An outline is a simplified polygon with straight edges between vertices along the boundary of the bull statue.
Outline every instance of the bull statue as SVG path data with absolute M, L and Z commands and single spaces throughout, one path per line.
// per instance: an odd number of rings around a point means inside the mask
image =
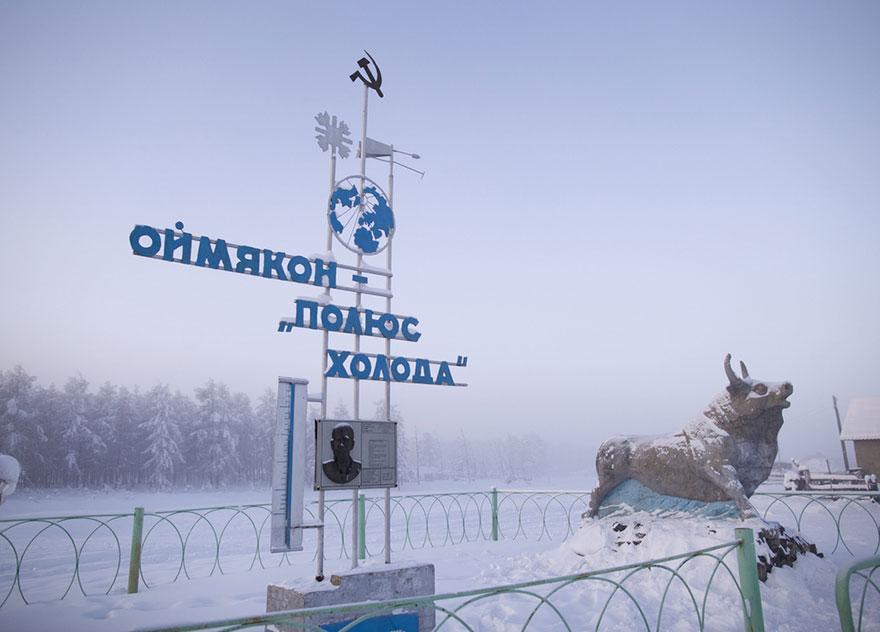
M 729 353 L 723 363 L 730 384 L 706 406 L 702 414 L 676 433 L 652 436 L 614 437 L 602 444 L 595 459 L 599 482 L 592 491 L 589 506 L 583 517 L 595 517 L 603 500 L 613 489 L 626 480 L 633 479 L 659 494 L 706 502 L 734 501 L 741 519 L 754 518 L 756 514 L 748 499 L 760 484 L 768 478 L 778 450 L 777 435 L 783 422 L 782 411 L 791 404 L 787 399 L 794 391 L 790 382 L 764 382 L 750 378 L 745 364 L 741 362 L 742 379 L 731 370 Z

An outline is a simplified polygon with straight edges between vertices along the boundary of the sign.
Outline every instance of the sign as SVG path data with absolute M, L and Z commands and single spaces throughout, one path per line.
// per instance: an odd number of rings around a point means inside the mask
M 467 358 L 459 355 L 456 363 L 391 355 L 391 340 L 416 342 L 421 338 L 416 317 L 391 314 L 391 243 L 397 227 L 391 198 L 395 152 L 418 157 L 367 137 L 367 103 L 370 89 L 383 98 L 381 70 L 367 51 L 366 56 L 357 62 L 359 69 L 350 75 L 351 82 L 361 81 L 365 85 L 359 174 L 336 181 L 336 157 L 346 158 L 352 151 L 348 125 L 326 111 L 315 116 L 318 146 L 331 154 L 331 193 L 325 209 L 328 225 L 326 253 L 309 257 L 234 243 L 186 232 L 182 220 L 165 229 L 136 224 L 129 234 L 129 243 L 134 255 L 187 265 L 315 286 L 323 290 L 317 300 L 296 299 L 296 315 L 279 319 L 277 332 L 287 333 L 299 327 L 323 331 L 321 392 L 309 398 L 307 380 L 279 377 L 275 432 L 270 549 L 275 552 L 302 550 L 302 531 L 307 528 L 319 528 L 317 581 L 323 580 L 323 524 L 303 522 L 303 498 L 307 402 L 321 402 L 321 416 L 326 415 L 328 378 L 354 379 L 355 416 L 359 416 L 360 380 L 385 381 L 385 407 L 389 411 L 391 382 L 459 386 L 467 385 L 454 381 L 450 366 L 467 367 Z M 315 490 L 335 489 L 386 488 L 386 503 L 391 501 L 389 489 L 397 486 L 397 426 L 396 422 L 322 420 L 315 423 Z M 361 632 L 416 631 L 419 622 L 400 623 L 393 616 L 361 623 L 355 628 Z M 367 157 L 387 157 L 389 166 L 388 194 L 365 174 Z M 331 332 L 353 335 L 354 351 L 328 347 Z M 384 338 L 385 353 L 362 353 L 360 336 Z M 356 265 L 338 263 L 332 251 L 334 238 L 356 257 Z M 355 294 L 354 306 L 335 306 L 331 289 Z M 362 307 L 362 294 L 386 299 L 384 312 Z M 387 269 L 365 265 L 362 257 L 386 252 Z M 390 563 L 390 510 L 386 512 L 386 563 Z M 352 536 L 352 564 L 357 567 L 357 528 Z M 337 276 L 350 275 L 353 285 L 339 284 Z M 357 503 L 353 502 L 352 526 L 356 527 Z M 324 494 L 319 495 L 319 516 L 323 516 Z
M 270 552 L 301 551 L 303 534 L 303 472 L 305 461 L 307 390 L 308 380 L 279 377 L 274 444 L 272 507 Z
M 388 488 L 397 486 L 397 423 L 384 421 L 331 420 L 315 420 L 315 490 L 370 488 Z
M 369 280 L 368 276 L 391 277 L 390 271 L 384 269 L 340 264 L 332 260 L 325 261 L 319 257 L 308 257 L 228 242 L 224 239 L 193 235 L 183 230 L 184 224 L 178 220 L 173 228 L 158 229 L 147 225 L 135 225 L 129 236 L 129 242 L 134 255 L 200 267 L 316 286 L 329 290 L 333 289 L 388 298 L 393 297 L 390 291 L 377 288 L 365 287 Z M 338 270 L 351 272 L 351 279 L 357 286 L 347 286 L 336 283 Z
M 334 289 L 336 285 L 337 267 L 335 261 L 324 262 L 321 258 L 311 258 L 243 245 L 232 244 L 223 239 L 214 239 L 204 236 L 199 237 L 183 231 L 184 223 L 179 221 L 175 225 L 176 230 L 167 228 L 161 231 L 150 226 L 136 225 L 128 237 L 134 255 L 217 269 Z M 234 251 L 235 259 L 230 255 L 230 250 Z
M 300 328 L 319 329 L 328 331 L 409 341 L 416 342 L 422 336 L 416 329 L 419 323 L 417 318 L 386 313 L 352 306 L 344 308 L 331 304 L 321 306 L 315 301 L 304 299 L 295 299 L 296 315 L 282 318 L 279 323 L 277 332 L 289 332 L 295 327 Z
M 329 378 L 338 378 L 392 382 L 398 382 L 455 386 L 466 386 L 466 384 L 454 383 L 448 362 L 389 356 L 382 354 L 353 353 L 328 349 L 328 358 L 332 364 L 324 375 Z M 432 373 L 431 364 L 438 365 L 436 380 Z M 458 366 L 466 366 L 466 358 L 459 361 Z
M 414 613 L 405 613 L 382 616 L 366 620 L 346 630 L 352 632 L 419 632 L 418 621 L 418 615 Z M 321 624 L 320 628 L 329 632 L 338 632 L 354 621 L 349 619 L 349 621 L 325 624 Z
M 357 254 L 376 255 L 390 244 L 394 234 L 395 224 L 393 212 L 387 201 L 387 197 L 378 184 L 365 176 L 349 176 L 336 184 L 328 202 L 328 222 L 333 234 L 344 247 Z

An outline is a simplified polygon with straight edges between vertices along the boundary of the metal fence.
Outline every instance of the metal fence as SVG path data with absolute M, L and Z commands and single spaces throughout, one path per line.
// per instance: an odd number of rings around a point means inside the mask
M 778 522 L 785 526 L 790 526 L 808 535 L 821 551 L 831 555 L 843 550 L 854 556 L 874 555 L 880 552 L 880 492 L 783 492 L 761 493 L 753 494 L 750 500 L 764 519 Z
M 80 595 L 107 594 L 125 589 L 128 575 L 128 591 L 181 580 L 290 564 L 288 554 L 270 554 L 270 504 L 255 504 L 173 510 L 0 520 L 0 608 L 12 598 L 28 602 Z M 497 538 L 560 541 L 575 531 L 588 496 L 585 492 L 526 492 L 493 490 L 482 492 L 395 496 L 391 499 L 392 551 L 429 548 Z M 325 511 L 325 557 L 348 558 L 351 517 L 351 501 L 327 499 Z M 379 555 L 384 549 L 384 505 L 379 497 L 366 496 L 359 524 L 365 555 Z M 316 551 L 315 532 L 307 532 L 304 543 L 305 551 Z M 305 515 L 313 520 L 318 512 L 316 502 L 305 506 Z
M 347 632 L 363 622 L 406 609 L 432 609 L 435 613 L 437 631 L 500 629 L 491 620 L 503 616 L 503 630 L 600 630 L 605 622 L 617 629 L 623 617 L 629 630 L 664 630 L 664 616 L 675 604 L 677 621 L 687 620 L 689 630 L 719 629 L 721 623 L 730 623 L 730 608 L 739 608 L 743 617 L 739 629 L 763 632 L 764 624 L 757 577 L 753 532 L 749 529 L 736 529 L 736 541 L 641 563 L 528 582 L 460 592 L 379 602 L 370 602 L 297 610 L 153 629 L 148 632 L 181 632 L 197 630 L 243 630 L 248 628 L 321 631 L 317 622 L 322 616 L 352 613 L 350 622 L 340 628 L 340 632 Z
M 880 566 L 880 556 L 857 561 L 840 569 L 836 578 L 836 599 L 842 632 L 862 631 L 864 622 L 872 622 L 876 625 L 880 618 L 880 586 L 878 582 Z M 858 609 L 854 615 L 851 594 L 851 581 L 854 576 L 861 585 L 861 596 L 857 599 Z M 867 598 L 871 594 L 875 601 L 869 602 Z M 873 610 L 868 606 L 872 604 Z M 860 588 L 857 583 L 856 589 Z
M 192 578 L 289 565 L 289 555 L 269 553 L 271 507 L 267 503 L 151 512 L 127 513 L 0 520 L 0 608 L 11 600 L 32 601 L 120 592 Z M 578 530 L 590 492 L 494 490 L 482 492 L 394 496 L 391 504 L 392 548 L 395 552 L 498 539 L 560 542 Z M 797 493 L 754 494 L 752 501 L 766 519 L 778 521 L 813 536 L 825 532 L 832 534 L 827 541 L 815 541 L 822 552 L 846 551 L 854 555 L 873 555 L 880 551 L 880 506 L 877 494 Z M 351 521 L 351 500 L 326 500 L 325 557 L 348 558 Z M 358 517 L 364 556 L 381 555 L 384 549 L 384 502 L 380 497 L 366 496 Z M 316 534 L 312 531 L 305 535 L 303 555 L 314 555 Z M 306 515 L 314 520 L 317 512 L 315 503 L 306 506 Z

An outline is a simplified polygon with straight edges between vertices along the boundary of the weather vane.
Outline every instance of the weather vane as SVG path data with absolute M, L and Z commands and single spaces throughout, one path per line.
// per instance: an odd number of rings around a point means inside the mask
M 382 79 L 381 71 L 372 56 L 365 50 L 365 54 L 369 57 L 369 61 L 365 56 L 358 61 L 358 65 L 366 74 L 366 79 L 359 69 L 350 75 L 352 83 L 359 78 L 368 88 L 375 90 L 379 97 L 383 98 L 383 93 L 381 89 Z M 376 70 L 375 78 L 369 66 L 372 63 Z
M 329 148 L 338 153 L 343 159 L 348 157 L 350 153 L 348 145 L 352 145 L 352 140 L 347 137 L 351 134 L 348 125 L 343 121 L 338 121 L 336 115 L 330 116 L 326 111 L 318 114 L 314 117 L 319 126 L 314 128 L 317 133 L 316 137 L 319 147 L 326 152 Z

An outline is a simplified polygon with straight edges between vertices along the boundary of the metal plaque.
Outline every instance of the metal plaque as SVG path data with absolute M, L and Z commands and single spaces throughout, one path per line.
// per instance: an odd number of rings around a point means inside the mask
M 370 488 L 388 488 L 397 486 L 397 423 L 382 421 L 315 420 L 316 455 L 315 490 Z

